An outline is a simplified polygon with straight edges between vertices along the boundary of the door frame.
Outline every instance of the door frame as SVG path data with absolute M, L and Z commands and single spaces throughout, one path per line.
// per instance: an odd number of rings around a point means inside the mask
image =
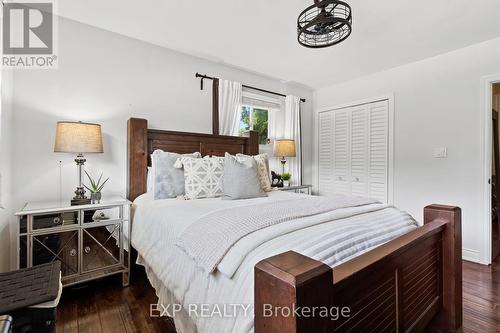
M 481 78 L 481 109 L 480 116 L 482 144 L 480 150 L 483 163 L 483 172 L 481 186 L 483 194 L 483 235 L 484 235 L 482 251 L 480 258 L 480 263 L 488 265 L 492 263 L 492 240 L 491 201 L 492 189 L 490 181 L 492 170 L 492 147 L 493 143 L 492 138 L 492 111 L 493 85 L 500 82 L 500 73 L 486 76 Z
M 314 140 L 313 173 L 313 192 L 317 193 L 319 189 L 319 163 L 318 158 L 319 130 L 319 114 L 323 112 L 333 111 L 350 107 L 378 102 L 387 100 L 389 109 L 388 113 L 388 173 L 387 178 L 388 200 L 388 204 L 394 204 L 394 116 L 395 102 L 394 93 L 388 93 L 386 94 L 377 96 L 327 107 L 319 108 L 314 110 Z

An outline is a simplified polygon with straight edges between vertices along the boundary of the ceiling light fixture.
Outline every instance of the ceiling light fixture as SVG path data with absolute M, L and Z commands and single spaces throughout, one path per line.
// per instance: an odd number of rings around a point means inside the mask
M 348 38 L 352 30 L 352 14 L 351 7 L 346 3 L 342 1 L 330 0 L 314 0 L 314 4 L 305 9 L 299 16 L 297 21 L 298 41 L 302 46 L 313 48 L 321 48 L 331 46 L 339 43 Z

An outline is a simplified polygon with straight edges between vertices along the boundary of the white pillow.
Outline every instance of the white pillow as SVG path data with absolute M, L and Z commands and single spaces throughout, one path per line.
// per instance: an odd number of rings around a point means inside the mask
M 260 185 L 263 191 L 268 192 L 272 191 L 271 183 L 269 175 L 269 158 L 267 153 L 252 156 L 241 154 L 237 154 L 236 157 L 238 161 L 242 161 L 244 159 L 253 157 L 257 163 L 258 170 L 259 180 Z
M 147 170 L 147 192 L 153 192 L 153 188 L 154 184 L 153 179 L 153 174 L 152 167 L 148 167 Z
M 175 164 L 175 168 L 184 167 L 185 192 L 185 199 L 195 199 L 219 197 L 223 195 L 223 183 L 224 157 L 207 157 L 202 158 L 194 158 L 184 157 L 178 158 Z

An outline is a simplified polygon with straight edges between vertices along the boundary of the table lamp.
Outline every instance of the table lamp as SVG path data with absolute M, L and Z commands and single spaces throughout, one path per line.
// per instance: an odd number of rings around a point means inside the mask
M 55 143 L 54 148 L 54 152 L 74 153 L 78 154 L 75 160 L 78 170 L 78 186 L 75 192 L 75 196 L 71 201 L 71 205 L 77 205 L 90 204 L 91 200 L 86 197 L 83 182 L 83 167 L 86 160 L 84 157 L 83 153 L 103 153 L 103 148 L 101 126 L 97 124 L 78 122 L 61 121 L 57 122 Z
M 281 157 L 282 170 L 283 174 L 285 171 L 286 157 L 296 157 L 296 153 L 295 142 L 293 139 L 277 139 L 276 142 L 275 151 L 274 155 L 277 157 Z

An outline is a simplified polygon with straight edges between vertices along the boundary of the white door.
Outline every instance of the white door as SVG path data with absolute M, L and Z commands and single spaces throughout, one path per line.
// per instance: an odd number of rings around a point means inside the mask
M 339 110 L 338 112 L 334 112 L 333 117 L 333 157 L 332 155 L 333 163 L 333 169 L 329 172 L 333 172 L 334 186 L 331 192 L 345 194 L 350 194 L 350 186 L 349 143 L 349 119 L 350 113 L 346 110 Z
M 329 112 L 325 113 L 320 113 L 318 121 L 318 133 L 319 137 L 318 144 L 318 175 L 321 180 L 318 184 L 319 186 L 319 192 L 323 194 L 333 193 L 334 186 L 333 179 L 333 174 L 332 170 L 334 169 L 333 162 L 333 112 Z
M 378 200 L 384 203 L 388 201 L 388 171 L 389 133 L 388 126 L 389 120 L 388 109 L 388 101 L 379 102 L 368 104 L 369 130 L 368 140 L 369 144 L 368 154 L 369 158 L 368 173 L 369 183 L 367 196 Z
M 348 194 L 371 197 L 383 202 L 388 202 L 389 120 L 389 105 L 388 100 L 360 105 L 319 113 L 318 144 L 318 179 L 319 191 L 321 195 L 332 193 Z
M 350 175 L 349 179 L 351 183 L 351 190 L 350 194 L 358 196 L 367 196 L 368 184 L 369 180 L 368 169 L 369 164 L 367 158 L 369 142 L 368 141 L 368 111 L 366 105 L 349 108 L 350 116 L 350 154 L 349 158 L 350 170 Z

